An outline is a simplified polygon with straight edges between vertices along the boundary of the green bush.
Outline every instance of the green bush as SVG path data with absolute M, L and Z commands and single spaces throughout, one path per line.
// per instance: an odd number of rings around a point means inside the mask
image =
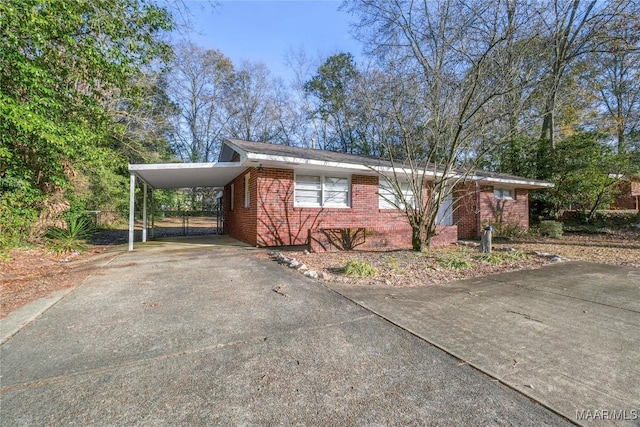
M 39 210 L 37 208 L 44 199 L 40 191 L 32 188 L 23 180 L 15 179 L 10 177 L 0 178 L 0 252 L 8 252 L 14 247 L 22 245 L 29 240 L 31 234 L 31 230 L 38 217 Z
M 563 235 L 563 226 L 561 222 L 555 221 L 541 221 L 538 227 L 539 229 L 540 235 L 549 237 L 554 238 L 561 238 Z
M 635 226 L 638 220 L 638 213 L 634 210 L 599 210 L 594 212 L 592 217 L 589 218 L 588 212 L 576 211 L 565 211 L 561 217 L 566 229 L 571 229 L 576 231 L 597 232 L 606 231 L 612 229 L 626 229 Z
M 91 223 L 86 217 L 78 216 L 72 216 L 67 219 L 66 228 L 54 227 L 49 228 L 45 236 L 47 240 L 47 246 L 58 255 L 73 251 L 83 252 L 87 250 L 86 241 L 93 233 L 93 228 Z
M 342 270 L 345 275 L 355 277 L 372 277 L 377 274 L 377 270 L 372 266 L 364 261 L 360 261 L 356 259 L 350 259 Z

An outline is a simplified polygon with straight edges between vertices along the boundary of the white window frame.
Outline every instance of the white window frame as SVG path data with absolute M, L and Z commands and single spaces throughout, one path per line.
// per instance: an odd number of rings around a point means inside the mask
M 454 205 L 454 201 L 453 194 L 449 193 L 444 196 L 441 201 L 438 211 L 436 215 L 436 225 L 450 226 L 454 225 L 453 217 Z
M 250 173 L 246 173 L 244 177 L 244 207 L 249 209 L 250 205 Z
M 294 207 L 328 208 L 351 208 L 351 176 L 342 174 L 327 174 L 314 172 L 294 173 Z M 298 203 L 296 194 L 298 183 L 298 176 L 311 176 L 320 178 L 320 203 Z M 327 203 L 325 200 L 325 195 L 328 191 L 326 181 L 331 178 L 347 179 L 346 180 L 346 204 Z
M 501 187 L 494 187 L 493 191 L 494 197 L 497 200 L 514 200 L 516 199 L 515 194 L 515 189 L 513 188 Z M 509 195 L 505 195 L 505 192 L 509 192 Z
M 404 204 L 398 198 L 389 180 L 383 178 L 379 178 L 378 191 L 378 209 L 388 209 L 392 210 L 403 209 L 405 208 Z M 414 205 L 415 203 L 415 195 L 414 195 L 409 182 L 400 182 L 400 187 L 406 199 L 410 197 Z M 393 198 L 396 204 L 389 200 Z M 385 181 L 389 186 L 384 186 Z
M 235 184 L 233 183 L 231 184 L 230 185 L 230 210 L 233 211 L 234 209 L 235 191 Z

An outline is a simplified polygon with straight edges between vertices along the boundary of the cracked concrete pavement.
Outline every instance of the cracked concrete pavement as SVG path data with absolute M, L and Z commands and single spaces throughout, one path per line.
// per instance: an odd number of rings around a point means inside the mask
M 555 264 L 535 270 L 508 273 L 461 281 L 443 286 L 415 288 L 384 288 L 332 286 L 337 291 L 395 324 L 417 335 L 580 424 L 602 425 L 603 410 L 608 424 L 640 426 L 640 269 L 580 262 Z
M 210 244 L 152 242 L 119 255 L 82 284 L 57 301 L 0 346 L 1 401 L 0 422 L 3 426 L 60 425 L 193 425 L 242 424 L 250 425 L 285 424 L 322 425 L 569 425 L 568 421 L 518 392 L 334 292 L 320 282 L 305 278 L 255 254 L 254 249 L 216 239 Z M 512 313 L 515 323 L 528 320 Z M 417 308 L 407 301 L 407 314 Z M 535 318 L 540 314 L 517 307 Z

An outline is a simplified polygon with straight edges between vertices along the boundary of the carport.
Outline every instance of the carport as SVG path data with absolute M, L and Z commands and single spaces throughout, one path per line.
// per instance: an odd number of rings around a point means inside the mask
M 130 179 L 129 228 L 128 246 L 129 252 L 133 250 L 134 243 L 135 201 L 136 177 L 143 183 L 143 196 L 142 217 L 143 221 L 142 234 L 142 243 L 147 241 L 148 218 L 147 207 L 148 192 L 157 189 L 173 189 L 207 187 L 222 189 L 227 183 L 240 174 L 247 168 L 245 161 L 235 162 L 200 163 L 175 163 L 153 164 L 129 164 Z

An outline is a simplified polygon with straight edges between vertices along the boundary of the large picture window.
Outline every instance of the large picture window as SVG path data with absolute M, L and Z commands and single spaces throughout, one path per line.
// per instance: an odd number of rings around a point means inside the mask
M 350 187 L 348 178 L 320 175 L 296 175 L 295 180 L 295 206 L 320 207 L 349 207 L 349 191 Z
M 380 179 L 378 194 L 379 196 L 379 209 L 404 209 L 404 205 L 403 201 L 396 192 L 392 184 L 388 181 L 384 179 Z M 414 195 L 410 185 L 408 182 L 400 183 L 400 189 L 404 197 L 404 200 L 413 206 L 414 204 Z

